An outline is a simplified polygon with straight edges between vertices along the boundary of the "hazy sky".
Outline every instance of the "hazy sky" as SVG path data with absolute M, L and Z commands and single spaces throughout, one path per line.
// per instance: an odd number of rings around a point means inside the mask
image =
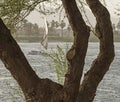
M 116 16 L 114 15 L 115 9 L 116 8 L 120 7 L 120 0 L 106 0 L 107 3 L 107 7 L 109 11 L 110 11 L 113 16 Z
M 114 9 L 120 7 L 120 1 L 118 0 L 106 0 L 107 4 L 107 7 L 110 13 L 113 18 L 117 18 L 118 19 L 118 16 L 114 14 L 116 10 Z M 44 25 L 44 21 L 42 17 L 41 19 L 41 15 L 36 11 L 33 11 L 27 18 L 30 22 L 35 23 L 36 23 L 40 26 L 43 27 Z M 51 19 L 55 19 L 52 17 L 49 17 L 48 15 L 47 20 L 48 18 L 50 22 Z M 117 20 L 115 20 L 115 24 L 116 23 L 119 21 Z M 58 19 L 58 18 L 54 18 L 56 19 Z M 118 5 L 119 5 L 119 6 L 118 7 Z M 113 20 L 113 22 L 114 22 L 114 21 Z

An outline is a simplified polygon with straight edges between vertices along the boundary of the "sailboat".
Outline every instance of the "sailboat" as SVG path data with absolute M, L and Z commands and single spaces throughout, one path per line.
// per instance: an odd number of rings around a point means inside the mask
M 46 17 L 44 17 L 44 25 L 45 23 L 44 27 L 45 29 L 44 30 L 44 34 L 42 39 L 41 44 L 43 47 L 43 48 L 47 50 L 48 46 L 48 29 Z M 31 50 L 28 54 L 29 55 L 37 55 L 46 54 L 42 51 Z

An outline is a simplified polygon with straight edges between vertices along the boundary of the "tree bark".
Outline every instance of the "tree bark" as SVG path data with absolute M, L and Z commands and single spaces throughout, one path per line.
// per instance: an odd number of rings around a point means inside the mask
M 94 60 L 89 71 L 85 74 L 84 79 L 81 86 L 80 87 L 78 98 L 78 101 L 76 102 L 93 102 L 96 92 L 97 88 L 99 84 L 103 78 L 105 74 L 109 69 L 110 65 L 114 58 L 115 54 L 114 52 L 113 37 L 112 25 L 110 20 L 110 16 L 108 10 L 98 1 L 100 0 L 86 0 L 95 17 L 96 17 L 97 25 L 96 30 L 97 32 L 95 33 L 98 33 L 97 36 L 99 38 L 100 42 L 100 51 L 97 58 Z
M 98 85 L 107 71 L 108 71 L 110 65 L 113 60 L 114 56 L 113 34 L 110 18 L 110 16 L 107 10 L 99 1 L 100 0 L 86 0 L 89 6 L 96 18 L 97 22 L 96 29 L 97 33 L 96 35 L 100 40 L 100 52 L 98 56 L 94 61 L 89 71 L 85 74 L 84 79 L 81 85 L 80 84 L 81 77 L 82 77 L 85 58 L 88 46 L 88 41 L 90 33 L 90 30 L 84 21 L 80 12 L 78 8 L 75 0 L 62 0 L 63 5 L 65 9 L 68 19 L 73 31 L 74 36 L 74 40 L 73 45 L 66 55 L 68 62 L 68 71 L 65 76 L 65 81 L 63 86 L 48 79 L 42 79 L 38 77 L 26 59 L 23 53 L 20 48 L 16 42 L 12 37 L 10 31 L 4 24 L 2 20 L 0 18 L 0 58 L 3 62 L 6 68 L 9 70 L 20 86 L 25 96 L 27 102 L 92 102 L 95 96 L 96 90 Z
M 68 18 L 70 24 L 72 28 L 74 36 L 74 42 L 72 47 L 68 52 L 66 58 L 67 56 L 68 62 L 68 71 L 66 75 L 65 76 L 65 82 L 63 87 L 67 94 L 66 98 L 64 95 L 66 101 L 64 102 L 75 102 L 77 97 L 80 84 L 80 82 L 82 75 L 85 59 L 86 54 L 88 45 L 88 41 L 90 33 L 90 31 L 84 21 L 80 12 L 78 8 L 75 0 L 62 0 L 63 5 L 65 9 L 66 14 Z
M 0 20 L 0 58 L 4 64 L 6 68 L 10 71 L 12 75 L 16 80 L 20 86 L 25 96 L 27 102 L 50 102 L 51 100 L 51 98 L 58 90 L 62 89 L 62 86 L 48 79 L 40 79 L 36 74 L 26 59 L 20 48 L 16 42 L 11 35 L 10 30 L 6 27 L 1 19 Z M 49 98 L 46 98 L 47 97 Z

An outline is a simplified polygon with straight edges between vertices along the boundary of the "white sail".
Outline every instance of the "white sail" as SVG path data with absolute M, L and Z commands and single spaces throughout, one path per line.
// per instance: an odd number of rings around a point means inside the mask
M 47 49 L 48 45 L 48 36 L 47 38 L 48 33 L 48 29 L 46 17 L 44 17 L 44 22 L 45 26 L 43 39 L 42 39 L 41 43 L 44 48 Z

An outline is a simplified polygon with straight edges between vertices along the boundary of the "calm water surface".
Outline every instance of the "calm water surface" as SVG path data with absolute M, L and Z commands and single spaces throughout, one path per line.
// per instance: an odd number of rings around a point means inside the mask
M 120 102 L 120 43 L 115 43 L 116 55 L 115 59 L 110 68 L 110 70 L 109 70 L 100 84 L 98 89 L 96 95 L 94 102 Z M 41 55 L 28 55 L 28 51 L 29 52 L 32 50 L 37 50 L 37 51 L 41 50 L 41 47 L 39 43 L 19 43 L 23 51 L 29 62 L 34 69 L 38 75 L 39 76 L 43 78 L 49 78 L 55 81 L 57 81 L 57 79 L 56 74 L 55 74 L 53 65 L 51 65 L 51 61 L 47 58 L 46 58 Z M 24 98 L 20 90 L 19 92 L 19 88 L 16 82 L 11 76 L 11 75 L 5 68 L 1 61 L 0 62 L 0 102 L 24 102 Z M 98 53 L 99 49 L 98 51 L 99 46 L 98 43 L 89 43 L 89 46 L 87 54 L 85 66 L 84 71 L 85 73 L 90 67 L 92 62 L 96 57 Z M 66 43 L 51 43 L 50 42 L 48 51 L 50 51 L 51 47 L 52 49 L 56 49 L 56 45 L 58 44 L 63 48 L 67 47 L 66 46 Z

